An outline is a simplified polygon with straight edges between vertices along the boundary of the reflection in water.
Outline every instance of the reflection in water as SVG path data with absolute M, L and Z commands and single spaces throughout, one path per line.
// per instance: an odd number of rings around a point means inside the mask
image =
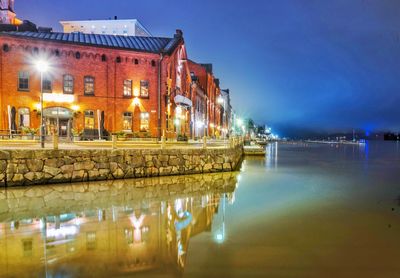
M 207 231 L 215 230 L 216 241 L 223 241 L 225 232 L 224 214 L 226 202 L 233 202 L 236 183 L 236 173 L 224 173 L 222 174 L 200 175 L 137 180 L 128 180 L 68 185 L 10 189 L 0 191 L 0 195 L 4 197 L 0 202 L 0 277 L 111 277 L 145 271 L 151 275 L 159 273 L 174 275 L 182 274 L 184 268 L 190 238 Z M 222 213 L 218 212 L 222 202 Z

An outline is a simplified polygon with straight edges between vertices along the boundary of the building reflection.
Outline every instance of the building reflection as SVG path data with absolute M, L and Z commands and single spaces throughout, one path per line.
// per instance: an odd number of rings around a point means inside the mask
M 100 206 L 84 205 L 80 201 L 72 200 L 66 211 L 52 215 L 49 211 L 49 207 L 45 207 L 46 216 L 37 211 L 33 217 L 29 211 L 19 212 L 18 217 L 3 213 L 0 218 L 0 277 L 111 277 L 139 273 L 153 275 L 159 274 L 177 276 L 183 273 L 190 239 L 200 233 L 211 232 L 214 224 L 218 227 L 226 223 L 220 223 L 221 216 L 215 217 L 216 221 L 213 225 L 214 217 L 222 206 L 224 211 L 229 200 L 234 200 L 234 192 L 236 184 L 236 174 L 227 174 L 221 179 L 219 175 L 197 176 L 200 191 L 186 190 L 185 195 L 167 192 L 163 198 L 143 198 L 125 202 L 113 198 L 111 189 L 108 204 Z M 8 204 L 15 202 L 27 202 L 26 198 L 8 198 Z M 187 181 L 183 178 L 181 183 L 193 182 L 193 178 Z M 21 195 L 8 192 L 8 196 Z M 139 189 L 148 192 L 147 188 Z M 203 186 L 207 191 L 200 190 Z M 187 186 L 193 188 L 192 183 Z M 217 184 L 215 190 L 211 189 Z

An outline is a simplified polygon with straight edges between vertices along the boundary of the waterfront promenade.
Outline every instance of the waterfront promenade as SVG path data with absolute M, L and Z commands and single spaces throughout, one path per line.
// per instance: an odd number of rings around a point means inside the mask
M 243 141 L 237 137 L 230 140 L 213 140 L 201 142 L 163 142 L 105 141 L 92 141 L 60 144 L 56 145 L 47 144 L 45 149 L 40 149 L 37 142 L 24 142 L 24 144 L 10 141 L 2 142 L 0 149 L 0 186 L 20 186 L 46 184 L 118 179 L 193 174 L 219 172 L 226 172 L 235 170 L 242 159 L 243 151 Z

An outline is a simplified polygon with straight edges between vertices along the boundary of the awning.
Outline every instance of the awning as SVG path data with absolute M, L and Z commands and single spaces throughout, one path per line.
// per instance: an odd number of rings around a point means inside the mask
M 192 106 L 192 101 L 188 98 L 182 95 L 177 95 L 176 97 L 175 95 L 174 102 L 178 105 L 180 105 L 190 107 Z

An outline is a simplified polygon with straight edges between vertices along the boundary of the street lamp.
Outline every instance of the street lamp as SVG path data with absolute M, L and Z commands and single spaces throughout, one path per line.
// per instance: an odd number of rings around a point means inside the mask
M 46 61 L 42 60 L 37 60 L 39 61 L 36 61 L 35 65 L 37 69 L 40 73 L 40 89 L 41 93 L 40 102 L 41 112 L 40 131 L 40 140 L 41 148 L 44 148 L 45 144 L 44 143 L 45 131 L 44 122 L 44 118 L 43 99 L 43 74 L 44 74 L 48 71 L 49 67 L 48 63 Z

